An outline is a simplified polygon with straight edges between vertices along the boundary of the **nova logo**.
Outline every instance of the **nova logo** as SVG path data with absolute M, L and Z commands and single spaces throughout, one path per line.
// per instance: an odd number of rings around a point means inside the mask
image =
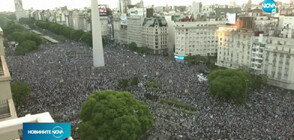
M 63 127 L 57 126 L 53 128 L 52 133 L 55 138 L 61 138 L 62 137 L 64 133 L 62 128 Z
M 271 13 L 276 13 L 276 3 L 272 0 L 265 0 L 262 5 L 262 8 L 264 12 Z
M 263 4 L 263 8 L 275 8 L 277 6 L 274 4 L 266 3 L 268 4 Z

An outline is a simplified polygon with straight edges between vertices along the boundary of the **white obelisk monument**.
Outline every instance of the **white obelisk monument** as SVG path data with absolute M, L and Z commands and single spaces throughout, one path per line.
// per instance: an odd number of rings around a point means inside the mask
M 93 49 L 93 59 L 94 67 L 104 67 L 105 65 L 104 58 L 104 54 L 102 40 L 101 29 L 100 14 L 99 16 L 98 4 L 97 0 L 91 0 L 91 9 L 92 27 L 92 31 Z

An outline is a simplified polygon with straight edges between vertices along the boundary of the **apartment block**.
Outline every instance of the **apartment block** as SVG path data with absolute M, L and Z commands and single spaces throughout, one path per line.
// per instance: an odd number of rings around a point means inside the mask
M 218 40 L 218 38 L 216 32 L 218 30 L 218 26 L 223 24 L 224 25 L 225 23 L 221 21 L 199 21 L 195 22 L 177 22 L 175 25 L 175 55 L 180 56 L 196 55 L 207 56 L 215 56 L 217 52 Z
M 262 70 L 263 74 L 267 75 L 268 79 L 268 83 L 271 85 L 277 86 L 282 88 L 294 90 L 294 41 L 293 30 L 289 29 L 287 30 L 283 30 L 281 36 L 277 37 L 269 37 L 268 40 L 266 47 L 264 50 L 264 56 L 265 56 L 263 61 Z
M 260 32 L 254 32 L 251 30 L 237 29 L 237 27 L 231 26 L 225 26 L 219 28 L 217 32 L 218 36 L 218 55 L 216 65 L 232 69 L 241 69 L 258 75 L 263 74 L 268 77 L 268 84 L 279 87 L 292 90 L 294 89 L 294 35 L 293 29 L 284 27 L 279 35 L 269 36 L 265 36 Z
M 140 16 L 136 16 L 138 17 L 128 17 L 127 20 L 127 33 L 128 37 L 127 35 L 128 44 L 132 43 L 132 42 L 136 43 L 138 47 L 142 47 L 142 26 L 144 18 Z
M 253 73 L 256 74 L 262 74 L 262 69 L 264 54 L 264 50 L 266 46 L 268 37 L 263 35 L 264 34 L 259 34 L 259 36 L 254 36 L 253 39 L 252 43 L 251 58 L 251 65 L 250 67 Z
M 154 50 L 154 54 L 159 54 L 166 53 L 168 52 L 167 41 L 167 35 L 168 37 L 167 30 L 167 23 L 165 19 L 166 18 L 154 17 L 152 18 L 145 18 L 143 23 L 142 30 L 142 43 L 143 47 L 146 47 L 151 49 Z
M 233 69 L 242 69 L 249 70 L 251 65 L 252 40 L 254 36 L 254 32 L 250 30 L 237 30 L 237 26 L 223 26 L 225 27 L 221 27 L 217 30 L 218 42 L 218 48 L 217 52 L 218 52 L 217 56 L 218 56 L 216 65 Z
M 120 19 L 124 17 L 116 16 L 118 17 L 114 17 L 113 26 L 114 24 L 114 39 L 116 43 L 118 43 L 127 44 L 128 42 L 127 33 L 127 29 L 126 20 L 122 19 Z
M 8 67 L 7 66 L 6 61 L 4 57 L 3 45 L 2 38 L 3 33 L 1 27 L 0 29 L 0 50 L 2 50 L 0 53 L 0 122 L 12 119 L 17 118 L 17 114 L 16 113 L 11 91 L 10 84 L 11 78 Z M 13 131 L 11 132 L 5 133 L 0 135 L 0 139 L 7 140 L 18 139 L 18 131 Z

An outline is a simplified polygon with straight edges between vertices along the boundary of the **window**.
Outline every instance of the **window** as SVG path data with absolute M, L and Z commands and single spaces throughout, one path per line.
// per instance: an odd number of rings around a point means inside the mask
M 8 101 L 6 100 L 0 100 L 0 118 L 3 118 L 10 117 L 10 112 L 8 104 Z

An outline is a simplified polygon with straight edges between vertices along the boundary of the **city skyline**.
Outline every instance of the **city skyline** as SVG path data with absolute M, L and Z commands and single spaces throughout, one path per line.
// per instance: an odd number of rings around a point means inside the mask
M 32 0 L 22 0 L 24 9 L 29 9 L 31 8 L 40 10 L 41 9 L 53 9 L 57 7 L 61 7 L 66 6 L 70 9 L 79 8 L 89 7 L 90 5 L 90 1 L 83 1 L 83 3 L 80 2 L 82 1 L 76 0 L 50 0 L 52 1 L 39 0 L 37 4 L 36 1 Z M 194 0 L 183 0 L 179 1 L 175 0 L 165 1 L 151 0 L 145 0 L 144 3 L 145 6 L 152 6 L 150 5 L 158 6 L 164 6 L 168 5 L 172 6 L 177 5 L 187 5 L 185 6 L 191 5 Z M 7 1 L 3 1 L 1 5 L 0 6 L 0 12 L 7 11 L 14 12 L 15 10 L 14 4 L 14 0 L 11 0 Z M 201 2 L 205 5 L 216 4 L 228 4 L 233 1 L 209 0 L 204 1 L 202 0 L 197 0 L 196 2 L 203 1 Z M 105 4 L 109 5 L 111 9 L 116 8 L 117 8 L 118 4 L 117 0 L 108 1 L 110 0 L 98 0 L 98 4 Z M 240 0 L 235 2 L 239 5 L 243 3 L 247 3 L 248 0 Z M 141 0 L 132 0 L 132 4 L 136 4 Z M 258 3 L 264 1 L 262 0 L 256 0 L 258 1 L 253 1 L 253 3 Z M 285 3 L 289 3 L 289 0 L 279 0 Z

